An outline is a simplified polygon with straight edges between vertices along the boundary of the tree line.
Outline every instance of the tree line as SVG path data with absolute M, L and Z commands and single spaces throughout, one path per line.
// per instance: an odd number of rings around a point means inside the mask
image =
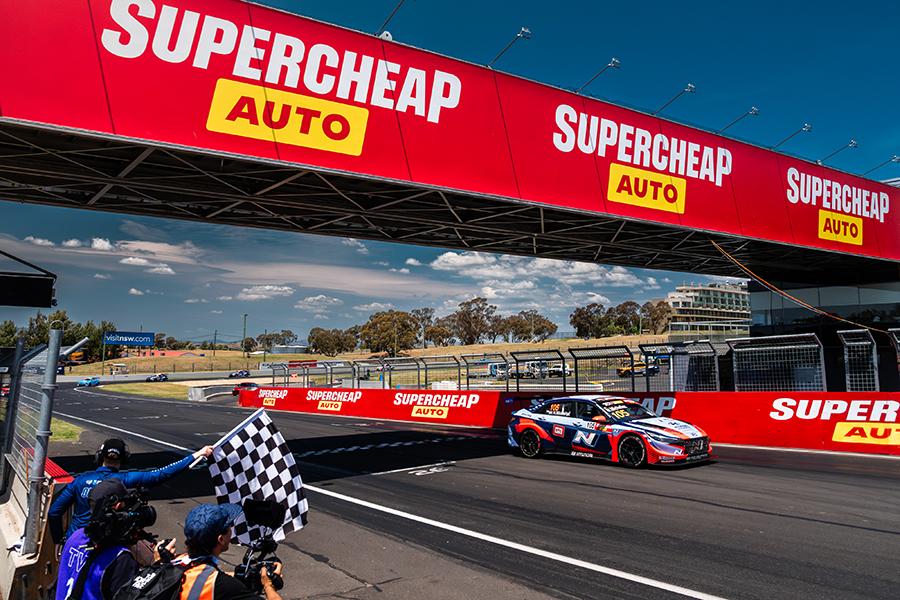
M 456 312 L 441 318 L 435 317 L 435 310 L 430 308 L 416 309 L 408 312 L 391 310 L 374 313 L 364 325 L 356 325 L 346 330 L 313 328 L 308 337 L 310 352 L 333 357 L 361 346 L 373 352 L 385 352 L 391 355 L 421 347 L 429 343 L 435 346 L 470 345 L 486 342 L 495 343 L 499 340 L 510 342 L 543 341 L 557 332 L 557 326 L 535 310 L 524 310 L 507 318 L 496 314 L 497 307 L 489 304 L 486 298 L 475 298 L 459 304 Z M 636 333 L 642 329 L 655 333 L 663 332 L 668 322 L 669 306 L 663 301 L 641 305 L 630 301 L 608 309 L 598 302 L 575 310 L 570 316 L 570 322 L 579 337 L 599 337 Z
M 72 346 L 86 337 L 89 341 L 80 349 L 84 354 L 85 361 L 100 360 L 103 352 L 103 332 L 117 331 L 114 324 L 103 320 L 97 326 L 91 320 L 83 324 L 74 322 L 66 315 L 66 311 L 58 310 L 46 316 L 39 309 L 35 316 L 31 317 L 27 328 L 18 328 L 13 321 L 7 320 L 0 323 L 0 346 L 15 347 L 18 336 L 24 337 L 26 350 L 48 343 L 50 324 L 55 329 L 63 329 L 61 346 Z M 117 358 L 118 346 L 107 346 L 107 358 Z

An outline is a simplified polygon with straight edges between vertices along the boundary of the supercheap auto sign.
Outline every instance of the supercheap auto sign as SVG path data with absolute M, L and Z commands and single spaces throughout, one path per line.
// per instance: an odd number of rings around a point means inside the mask
M 898 189 L 558 89 L 261 6 L 232 0 L 66 0 L 53 3 L 52 11 L 37 2 L 4 3 L 0 10 L 0 34 L 5 50 L 0 56 L 0 118 L 35 122 L 381 178 L 743 236 L 900 261 Z

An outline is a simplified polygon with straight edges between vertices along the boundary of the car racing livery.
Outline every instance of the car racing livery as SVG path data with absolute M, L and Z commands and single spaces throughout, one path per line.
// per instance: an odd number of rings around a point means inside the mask
M 635 400 L 607 395 L 586 395 L 557 398 L 514 412 L 508 428 L 508 445 L 519 450 L 523 456 L 530 458 L 538 456 L 542 452 L 561 452 L 576 456 L 604 459 L 631 467 L 638 467 L 648 464 L 681 464 L 709 459 L 711 448 L 706 433 L 690 423 L 657 415 Z

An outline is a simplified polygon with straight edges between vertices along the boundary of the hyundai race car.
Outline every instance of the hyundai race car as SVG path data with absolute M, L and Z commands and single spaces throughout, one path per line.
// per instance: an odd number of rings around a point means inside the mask
M 508 445 L 519 450 L 524 457 L 533 458 L 544 452 L 559 452 L 577 456 L 609 460 L 633 468 L 651 464 L 681 464 L 709 459 L 711 450 L 707 433 L 688 422 L 659 416 L 634 400 L 608 395 L 585 395 L 553 399 L 513 413 L 508 429 Z

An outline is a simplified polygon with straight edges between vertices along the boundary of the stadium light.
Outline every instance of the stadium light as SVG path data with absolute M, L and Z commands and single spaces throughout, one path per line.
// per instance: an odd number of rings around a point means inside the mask
M 809 124 L 805 124 L 802 128 L 778 144 L 772 147 L 773 150 L 777 148 L 784 143 L 799 133 L 805 131 L 811 131 L 811 127 Z
M 829 158 L 835 155 L 839 152 L 848 147 L 855 148 L 857 147 L 857 143 L 855 140 L 851 140 L 848 144 L 840 148 L 831 154 L 824 158 L 816 161 L 820 166 Z
M 384 30 L 388 23 L 398 10 L 405 0 L 400 0 L 400 1 L 388 18 L 382 25 L 374 34 L 379 37 L 388 41 L 392 41 L 392 37 L 389 32 L 384 31 Z
M 745 117 L 749 115 L 759 115 L 759 110 L 755 107 L 751 107 L 751 109 L 746 113 L 728 125 L 724 128 L 716 132 L 716 134 L 720 134 L 730 127 L 738 122 Z
M 695 93 L 696 89 L 694 85 L 688 84 L 686 88 L 683 90 L 671 100 L 658 110 L 651 114 L 656 115 L 677 99 L 679 97 L 686 92 Z
M 864 176 L 885 165 L 890 162 L 900 163 L 900 156 L 895 155 L 890 159 L 862 174 Z
M 485 66 L 489 67 L 501 57 L 520 37 L 524 37 L 526 39 L 530 39 L 531 32 L 528 28 L 522 27 L 520 32 L 516 36 L 497 56 L 497 57 Z
M 579 93 L 586 87 L 596 79 L 600 75 L 606 70 L 611 67 L 616 68 L 616 69 L 620 68 L 620 62 L 616 58 L 612 58 L 609 64 L 608 64 L 599 72 L 586 83 L 574 92 Z

